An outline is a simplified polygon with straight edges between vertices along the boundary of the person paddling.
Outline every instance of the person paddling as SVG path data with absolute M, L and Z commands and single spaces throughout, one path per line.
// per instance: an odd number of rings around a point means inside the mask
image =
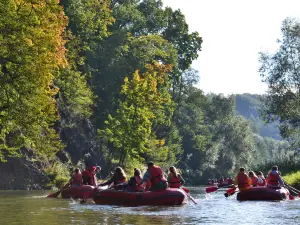
M 267 177 L 266 182 L 267 180 L 267 186 L 268 188 L 272 188 L 276 189 L 279 188 L 284 185 L 283 179 L 282 178 L 279 173 L 278 168 L 278 166 L 273 166 Z
M 266 181 L 264 176 L 262 172 L 260 170 L 257 174 L 258 178 L 257 185 L 261 187 L 262 187 L 266 186 Z
M 103 183 L 98 185 L 99 186 L 104 186 L 113 184 L 114 186 L 115 187 L 116 187 L 121 184 L 124 184 L 126 181 L 126 175 L 124 171 L 121 167 L 117 167 L 115 170 L 115 171 L 112 177 L 107 181 Z
M 142 179 L 141 183 L 144 187 L 146 184 L 148 187 L 150 181 L 151 184 L 150 191 L 165 190 L 168 186 L 167 180 L 166 179 L 163 174 L 161 167 L 154 165 L 154 163 L 153 162 L 149 162 L 147 165 L 148 167 L 147 171 L 144 175 L 143 179 Z
M 143 192 L 144 190 L 144 189 L 140 184 L 142 179 L 141 175 L 141 171 L 138 169 L 134 168 L 134 176 L 130 178 L 129 183 L 128 181 L 128 186 L 127 190 L 133 192 Z
M 238 186 L 239 190 L 242 191 L 250 189 L 251 187 L 252 182 L 250 177 L 245 173 L 245 170 L 242 166 L 239 170 L 239 172 L 235 179 L 235 180 L 234 184 Z
M 83 183 L 82 175 L 80 169 L 78 168 L 76 168 L 69 183 L 72 187 L 77 187 L 82 185 Z
M 258 177 L 256 176 L 255 172 L 251 171 L 249 173 L 249 177 L 251 178 L 252 186 L 255 187 L 257 186 Z
M 100 173 L 101 167 L 99 166 L 93 166 L 89 168 L 82 173 L 83 183 L 85 185 L 97 186 L 98 184 L 96 175 L 99 171 Z
M 177 169 L 173 166 L 172 165 L 169 169 L 169 172 L 167 180 L 170 188 L 180 188 L 183 184 L 184 186 L 185 181 L 182 177 L 177 171 Z

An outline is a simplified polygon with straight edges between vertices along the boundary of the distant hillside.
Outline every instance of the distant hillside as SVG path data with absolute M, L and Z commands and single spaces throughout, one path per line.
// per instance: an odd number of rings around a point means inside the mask
M 239 94 L 234 96 L 236 96 L 236 109 L 237 113 L 243 116 L 248 119 L 252 122 L 252 126 L 253 132 L 259 134 L 264 137 L 270 137 L 280 141 L 281 138 L 280 133 L 278 127 L 277 129 L 278 123 L 266 124 L 268 125 L 265 124 L 260 116 L 259 110 L 260 110 L 263 104 L 262 97 L 262 95 L 246 94 Z

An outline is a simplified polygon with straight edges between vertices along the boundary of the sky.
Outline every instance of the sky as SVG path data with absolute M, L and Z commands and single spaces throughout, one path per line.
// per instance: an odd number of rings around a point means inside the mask
M 174 9 L 180 9 L 185 16 L 191 32 L 198 31 L 203 40 L 202 49 L 197 60 L 193 62 L 192 67 L 200 72 L 200 82 L 197 86 L 207 93 L 239 94 L 244 93 L 260 94 L 265 93 L 267 89 L 267 85 L 262 82 L 258 71 L 259 67 L 259 52 L 264 51 L 275 52 L 278 47 L 276 41 L 281 35 L 280 30 L 282 21 L 287 17 L 300 17 L 300 0 L 195 0 L 162 0 L 165 6 L 169 6 Z

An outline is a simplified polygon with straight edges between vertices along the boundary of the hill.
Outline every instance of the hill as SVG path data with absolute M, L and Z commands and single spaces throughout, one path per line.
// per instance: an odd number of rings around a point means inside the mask
M 260 109 L 262 108 L 263 104 L 263 95 L 249 94 L 245 93 L 247 94 L 239 94 L 235 95 L 236 99 L 236 112 L 240 115 L 251 121 L 251 124 L 253 132 L 258 134 L 264 137 L 269 137 L 277 140 L 281 140 L 280 132 L 278 128 L 278 123 L 265 124 L 263 120 L 260 115 Z

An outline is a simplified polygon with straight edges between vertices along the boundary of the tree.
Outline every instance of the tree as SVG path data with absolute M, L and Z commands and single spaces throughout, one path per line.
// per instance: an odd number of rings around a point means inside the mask
M 295 19 L 288 18 L 283 21 L 281 29 L 282 35 L 282 39 L 278 41 L 280 44 L 278 51 L 274 54 L 260 53 L 260 61 L 261 65 L 260 70 L 261 75 L 269 86 L 267 98 L 265 104 L 264 113 L 266 121 L 269 122 L 279 120 L 281 124 L 280 128 L 281 134 L 285 137 L 291 136 L 294 132 L 300 128 L 300 52 L 300 22 Z
M 99 152 L 99 144 L 96 140 L 97 132 L 89 118 L 93 115 L 93 106 L 95 106 L 95 100 L 97 96 L 92 92 L 91 75 L 96 69 L 94 62 L 98 54 L 97 49 L 103 39 L 109 36 L 108 27 L 115 20 L 111 17 L 111 13 L 108 0 L 69 0 L 62 2 L 69 20 L 68 28 L 64 35 L 67 40 L 66 46 L 67 50 L 66 56 L 69 63 L 67 67 L 60 70 L 55 80 L 55 85 L 59 86 L 59 92 L 57 102 L 61 120 L 57 127 L 60 132 L 60 138 L 66 145 L 65 149 L 71 156 L 72 162 L 77 163 L 87 154 L 93 153 L 93 159 L 97 158 L 103 163 L 100 150 Z M 96 160 L 90 163 L 100 163 Z
M 67 23 L 67 19 L 64 15 L 62 7 L 58 5 L 57 0 L 43 0 L 37 1 L 15 0 L 5 0 L 0 2 L 0 65 L 1 63 L 0 80 L 0 160 L 4 160 L 6 155 L 17 154 L 21 147 L 26 147 L 35 150 L 35 154 L 51 156 L 62 147 L 53 126 L 55 121 L 59 119 L 56 109 L 56 103 L 54 97 L 59 90 L 53 84 L 56 70 L 66 65 L 64 42 L 62 35 Z
M 121 91 L 124 99 L 119 101 L 119 107 L 114 117 L 109 114 L 105 129 L 98 131 L 100 135 L 113 145 L 116 150 L 112 155 L 115 160 L 117 156 L 120 165 L 125 165 L 127 159 L 138 159 L 140 162 L 144 160 L 143 156 L 151 150 L 151 146 L 163 146 L 165 141 L 163 140 L 157 140 L 153 131 L 152 133 L 152 127 L 156 117 L 160 116 L 162 120 L 161 121 L 167 122 L 172 113 L 172 102 L 169 94 L 164 87 L 168 87 L 168 83 L 166 81 L 166 73 L 170 71 L 170 66 L 167 66 L 154 62 L 154 65 L 146 65 L 146 73 L 140 74 L 136 70 L 131 81 L 126 76 Z M 170 112 L 166 113 L 167 108 Z M 160 114 L 156 114 L 159 110 Z

